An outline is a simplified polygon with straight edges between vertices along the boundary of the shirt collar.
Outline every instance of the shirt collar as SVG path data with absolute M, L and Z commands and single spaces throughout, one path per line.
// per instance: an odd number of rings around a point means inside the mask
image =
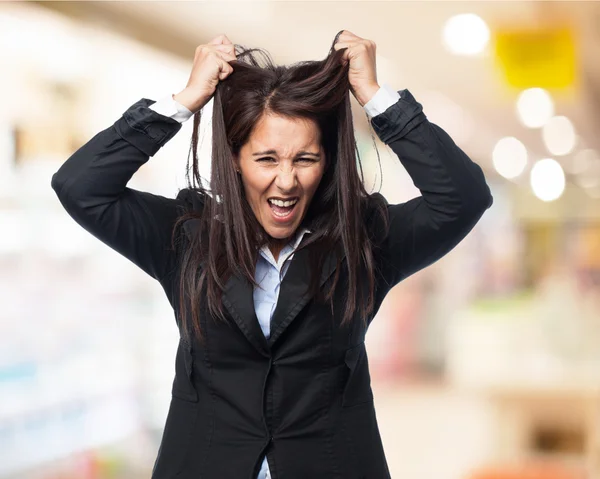
M 278 261 L 275 261 L 274 257 L 270 250 L 266 244 L 262 246 L 260 250 L 260 254 L 270 263 L 275 266 L 279 269 L 288 256 L 291 256 L 298 246 L 302 240 L 305 234 L 313 232 L 306 228 L 302 228 L 296 232 L 295 238 L 286 244 L 282 249 L 278 257 Z

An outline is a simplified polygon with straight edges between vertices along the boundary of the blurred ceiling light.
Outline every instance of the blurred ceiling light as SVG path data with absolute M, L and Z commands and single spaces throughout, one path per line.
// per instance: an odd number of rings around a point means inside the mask
M 600 165 L 600 154 L 595 150 L 587 148 L 589 149 L 578 150 L 573 156 L 568 168 L 569 173 L 576 175 L 583 174 L 599 167 L 595 165 Z
M 445 48 L 453 54 L 466 56 L 475 55 L 483 51 L 488 43 L 490 38 L 490 32 L 488 27 L 484 20 L 476 14 L 470 13 L 456 15 L 448 19 L 443 27 L 442 36 L 442 42 Z
M 563 194 L 565 187 L 565 177 L 564 172 L 560 164 L 555 160 L 551 158 L 546 158 L 538 161 L 532 167 L 530 178 L 530 183 L 533 193 L 541 200 L 547 202 L 558 199 Z
M 584 189 L 593 189 L 600 185 L 600 178 L 596 176 L 589 175 L 585 175 L 581 174 L 582 175 L 576 175 L 574 179 L 575 183 L 580 187 Z
M 522 124 L 530 128 L 540 128 L 545 125 L 554 114 L 554 103 L 550 95 L 545 89 L 539 88 L 531 88 L 523 91 L 519 96 L 516 104 L 518 117 Z
M 493 163 L 494 167 L 499 174 L 505 178 L 510 179 L 518 177 L 524 170 L 527 164 L 528 158 L 527 150 L 521 141 L 514 137 L 506 137 L 499 140 L 495 146 L 492 155 Z
M 553 155 L 559 156 L 568 154 L 574 149 L 576 141 L 575 129 L 571 121 L 565 116 L 554 116 L 543 127 L 542 134 L 544 142 L 549 152 Z
M 587 190 L 597 189 L 600 185 L 600 156 L 597 151 L 590 149 L 585 149 L 579 151 L 574 155 L 570 170 L 575 175 L 574 180 L 577 185 Z

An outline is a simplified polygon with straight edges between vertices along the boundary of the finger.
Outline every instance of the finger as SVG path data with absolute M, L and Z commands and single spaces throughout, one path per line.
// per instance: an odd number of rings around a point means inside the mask
M 358 40 L 362 38 L 358 36 L 351 32 L 347 30 L 343 30 L 341 34 L 340 33 L 340 37 L 344 37 L 345 40 L 349 39 L 353 39 Z
M 219 79 L 222 80 L 228 76 L 233 72 L 233 68 L 225 61 L 222 61 L 221 66 L 221 70 L 219 74 Z
M 231 43 L 225 34 L 220 34 L 209 42 L 209 44 L 213 45 L 217 45 Z
M 344 53 L 344 57 L 348 56 L 351 53 L 349 52 L 354 50 L 361 45 L 361 42 L 351 41 L 347 41 L 343 42 L 337 43 L 334 45 L 334 49 L 337 50 L 345 48 L 346 50 Z
M 227 59 L 223 57 L 219 57 L 219 59 L 218 59 L 220 67 L 222 71 L 232 71 L 233 69 L 230 64 L 229 64 Z
M 223 80 L 229 76 L 233 71 L 234 70 L 222 70 L 219 74 L 219 79 L 222 80 Z
M 334 48 L 337 50 L 344 48 L 349 48 L 353 46 L 354 44 L 354 42 L 339 42 L 334 45 Z
M 347 59 L 349 55 L 351 50 L 355 45 L 354 43 L 345 42 L 341 42 L 334 45 L 335 50 L 346 49 L 343 53 L 343 54 L 342 58 Z
M 213 46 L 216 50 L 236 56 L 235 52 L 235 48 L 233 44 L 222 44 L 218 45 Z
M 220 59 L 224 61 L 225 62 L 234 61 L 232 60 L 237 60 L 237 57 L 228 53 L 216 51 L 215 53 L 218 57 Z
M 357 52 L 368 51 L 372 46 L 374 47 L 376 45 L 371 45 L 371 40 L 361 40 L 359 41 L 344 42 L 335 45 L 336 49 L 347 48 L 347 52 L 351 50 Z M 347 53 L 348 56 L 351 53 Z
M 345 48 L 345 49 L 342 55 L 342 60 L 344 64 L 348 62 L 351 49 L 351 45 L 347 43 L 340 43 L 342 44 L 337 44 L 333 47 L 337 50 Z

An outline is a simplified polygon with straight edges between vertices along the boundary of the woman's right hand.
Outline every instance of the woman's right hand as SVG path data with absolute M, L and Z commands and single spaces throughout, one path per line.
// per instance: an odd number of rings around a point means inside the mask
M 225 34 L 221 34 L 206 44 L 199 45 L 195 51 L 195 55 L 191 74 L 185 89 L 172 97 L 194 113 L 201 109 L 210 99 L 214 93 L 219 80 L 223 80 L 234 71 L 228 62 L 236 59 L 235 47 Z

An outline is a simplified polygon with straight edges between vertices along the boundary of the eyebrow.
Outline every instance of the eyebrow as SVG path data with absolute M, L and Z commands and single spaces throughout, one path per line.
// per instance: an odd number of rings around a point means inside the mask
M 277 155 L 276 151 L 272 149 L 268 150 L 266 150 L 266 151 L 253 153 L 253 156 L 266 155 Z M 313 156 L 319 158 L 320 156 L 319 154 L 306 151 L 302 150 L 304 151 L 299 151 L 296 156 Z

